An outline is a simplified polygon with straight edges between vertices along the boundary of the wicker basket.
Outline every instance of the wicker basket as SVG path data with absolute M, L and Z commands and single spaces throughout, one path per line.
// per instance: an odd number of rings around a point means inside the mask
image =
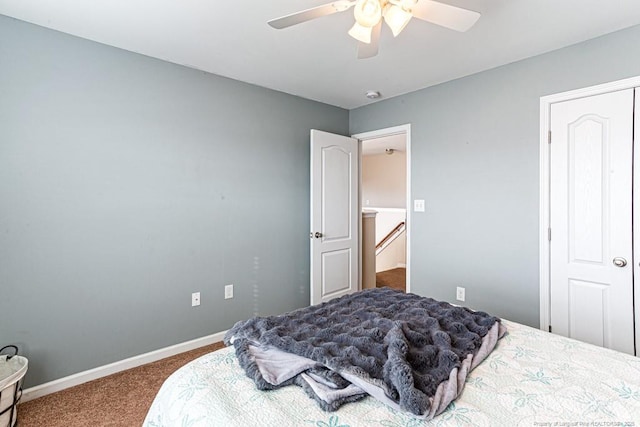
M 22 395 L 22 387 L 23 379 L 28 367 L 28 362 L 26 358 L 18 355 L 18 347 L 11 345 L 0 349 L 0 427 L 14 427 L 17 422 L 17 405 Z M 12 355 L 1 354 L 11 348 L 15 353 Z

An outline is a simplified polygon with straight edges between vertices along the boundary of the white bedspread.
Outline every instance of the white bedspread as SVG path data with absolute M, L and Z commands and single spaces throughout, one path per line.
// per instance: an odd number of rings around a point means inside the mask
M 344 406 L 332 413 L 324 412 L 296 385 L 273 391 L 259 391 L 239 366 L 233 348 L 226 348 L 201 357 L 175 372 L 162 386 L 147 415 L 144 426 L 279 426 L 353 427 L 360 426 L 410 427 L 429 426 L 597 426 L 640 426 L 640 359 L 631 356 L 551 334 L 508 321 L 503 321 L 509 333 L 498 342 L 495 350 L 468 376 L 462 396 L 450 405 L 445 412 L 428 422 L 419 420 L 389 408 L 370 397 Z

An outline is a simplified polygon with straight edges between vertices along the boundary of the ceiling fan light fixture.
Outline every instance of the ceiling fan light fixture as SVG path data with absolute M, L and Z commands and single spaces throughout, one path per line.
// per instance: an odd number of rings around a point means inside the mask
M 372 28 L 363 26 L 356 22 L 353 26 L 348 32 L 350 36 L 359 41 L 367 44 L 371 43 Z
M 355 25 L 347 32 L 352 37 L 360 42 L 358 46 L 357 59 L 363 59 L 372 58 L 378 54 L 381 29 L 385 20 L 395 38 L 404 29 L 412 17 L 453 30 L 461 32 L 467 31 L 480 18 L 480 13 L 444 3 L 438 0 L 332 0 L 332 2 L 270 20 L 267 24 L 276 29 L 282 29 L 329 15 L 343 12 L 352 7 L 354 8 Z
M 382 17 L 382 8 L 379 0 L 358 0 L 354 7 L 354 16 L 357 23 L 364 27 L 373 27 L 379 22 Z
M 393 4 L 389 4 L 385 7 L 384 14 L 384 19 L 386 23 L 391 30 L 394 37 L 397 37 L 400 33 L 406 26 L 412 18 L 412 14 L 408 12 L 401 7 Z

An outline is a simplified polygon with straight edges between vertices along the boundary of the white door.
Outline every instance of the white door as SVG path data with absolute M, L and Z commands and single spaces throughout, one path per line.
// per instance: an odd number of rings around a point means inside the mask
M 551 255 L 551 326 L 555 333 L 634 355 L 632 239 L 632 185 L 633 111 L 634 95 L 631 89 L 558 103 L 551 106 L 550 197 Z
M 359 229 L 360 223 L 358 182 L 359 178 L 358 167 L 358 143 L 356 139 L 311 129 L 311 305 L 316 304 L 359 290 Z

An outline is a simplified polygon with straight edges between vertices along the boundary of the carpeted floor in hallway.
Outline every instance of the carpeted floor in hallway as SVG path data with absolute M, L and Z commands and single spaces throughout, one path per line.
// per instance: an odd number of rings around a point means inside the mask
M 389 287 L 403 291 L 406 291 L 406 268 L 395 268 L 393 269 L 384 271 L 376 273 L 376 287 Z

